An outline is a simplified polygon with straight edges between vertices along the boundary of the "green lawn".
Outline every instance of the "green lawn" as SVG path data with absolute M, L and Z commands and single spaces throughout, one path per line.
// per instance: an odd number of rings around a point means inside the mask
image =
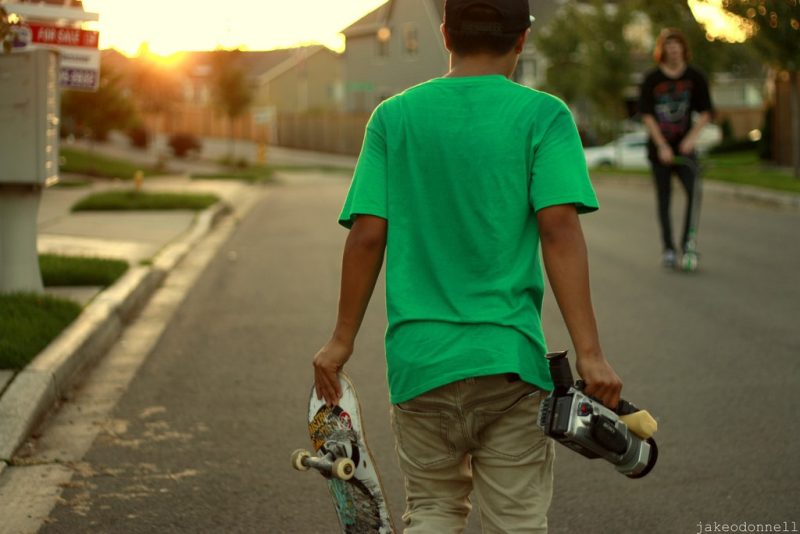
M 743 185 L 749 185 L 773 190 L 800 193 L 800 180 L 795 179 L 789 169 L 776 167 L 759 159 L 755 151 L 740 152 L 710 155 L 701 160 L 702 170 L 702 175 L 704 179 Z M 650 178 L 650 169 L 623 169 L 608 167 L 591 169 L 591 175 L 599 177 L 608 176 L 639 176 L 643 178 Z
M 43 295 L 18 293 L 16 294 L 0 294 L 0 308 L 3 312 L 0 316 L 0 369 L 9 370 L 20 370 L 53 340 L 81 313 L 81 306 L 71 301 Z
M 759 159 L 755 151 L 748 151 L 726 154 L 711 155 L 705 162 L 704 171 L 704 177 L 708 179 L 738 184 L 750 185 L 775 190 L 800 193 L 800 180 L 794 178 L 790 169 L 779 168 L 764 162 Z
M 136 171 L 142 170 L 146 176 L 160 173 L 156 168 L 133 164 L 124 160 L 120 160 L 89 152 L 65 147 L 61 147 L 60 154 L 62 161 L 60 172 L 71 173 L 103 178 L 114 178 L 126 180 L 132 180 Z
M 49 254 L 42 254 L 38 257 L 44 285 L 49 287 L 56 286 L 101 286 L 106 287 L 112 284 L 127 271 L 128 265 L 126 261 L 98 258 L 65 256 Z
M 217 196 L 210 194 L 198 194 L 145 192 L 129 191 L 109 191 L 90 195 L 80 201 L 72 207 L 72 211 L 149 210 L 203 210 L 219 201 Z

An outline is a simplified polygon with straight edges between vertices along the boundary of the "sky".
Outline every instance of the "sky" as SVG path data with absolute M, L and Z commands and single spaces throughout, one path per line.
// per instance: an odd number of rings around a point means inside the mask
M 128 55 L 135 55 L 144 41 L 152 54 L 165 56 L 178 51 L 211 50 L 219 47 L 252 50 L 265 50 L 318 42 L 340 52 L 343 48 L 344 42 L 339 31 L 388 0 L 223 0 L 215 3 L 204 0 L 83 0 L 85 10 L 99 13 L 101 20 L 86 27 L 100 30 L 100 48 L 115 48 Z M 709 34 L 713 37 L 736 41 L 745 39 L 742 30 L 736 31 L 733 24 L 720 14 L 720 0 L 688 0 L 697 19 L 705 23 Z
M 286 47 L 314 42 L 339 50 L 344 46 L 339 32 L 387 0 L 224 0 L 217 2 L 201 0 L 83 0 L 86 11 L 99 13 L 100 21 L 85 27 L 100 30 L 100 48 L 115 48 L 128 55 L 135 55 L 143 42 L 147 42 L 151 53 L 166 55 L 179 51 L 210 50 L 218 47 L 263 50 Z

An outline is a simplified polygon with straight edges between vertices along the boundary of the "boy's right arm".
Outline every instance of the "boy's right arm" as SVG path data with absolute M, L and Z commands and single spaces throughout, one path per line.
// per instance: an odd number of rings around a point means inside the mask
M 671 147 L 664 137 L 654 116 L 649 114 L 642 114 L 642 120 L 648 133 L 656 146 L 659 160 L 662 164 L 667 165 L 671 164 L 674 159 L 674 153 Z
M 546 207 L 536 212 L 540 232 L 543 260 L 550 284 L 577 353 L 577 371 L 586 384 L 585 393 L 598 399 L 610 408 L 616 408 L 620 398 L 622 383 L 606 359 L 601 349 L 590 294 L 587 251 L 576 208 L 571 204 Z

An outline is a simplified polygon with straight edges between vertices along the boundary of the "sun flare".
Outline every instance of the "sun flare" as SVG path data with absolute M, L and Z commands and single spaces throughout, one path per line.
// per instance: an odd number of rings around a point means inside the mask
M 722 0 L 689 0 L 689 5 L 696 20 L 704 26 L 708 38 L 714 40 L 720 40 L 734 43 L 743 42 L 751 35 L 752 29 L 747 21 L 729 13 L 722 6 Z

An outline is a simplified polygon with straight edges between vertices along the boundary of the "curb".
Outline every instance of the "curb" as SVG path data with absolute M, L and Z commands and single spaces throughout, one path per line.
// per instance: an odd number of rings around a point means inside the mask
M 79 380 L 83 372 L 104 356 L 120 336 L 125 326 L 132 321 L 169 273 L 214 226 L 220 218 L 231 212 L 231 205 L 221 201 L 200 213 L 186 236 L 166 246 L 158 253 L 151 266 L 135 266 L 114 284 L 99 294 L 72 323 L 22 370 L 15 375 L 0 397 L 0 474 L 11 459 L 14 453 L 52 408 Z

